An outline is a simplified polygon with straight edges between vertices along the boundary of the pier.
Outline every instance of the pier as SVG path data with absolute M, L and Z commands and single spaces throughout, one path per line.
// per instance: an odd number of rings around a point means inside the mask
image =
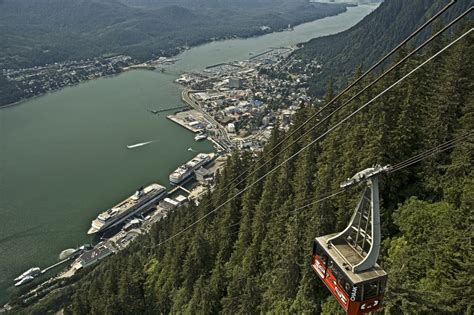
M 183 105 L 179 106 L 171 107 L 167 108 L 154 110 L 149 110 L 153 113 L 158 113 L 174 110 L 179 110 L 189 108 L 189 106 L 181 106 Z
M 229 66 L 237 68 L 242 68 L 242 66 L 236 64 L 225 62 L 224 63 L 220 63 L 212 65 L 205 67 L 206 70 L 223 66 Z
M 261 56 L 269 53 L 275 50 L 276 49 L 272 48 L 270 49 L 265 51 L 251 57 L 248 59 L 251 60 L 257 58 Z
M 67 258 L 58 262 L 59 263 L 56 263 L 46 268 L 41 271 L 41 274 L 43 274 L 63 264 L 71 260 L 72 256 L 71 256 Z

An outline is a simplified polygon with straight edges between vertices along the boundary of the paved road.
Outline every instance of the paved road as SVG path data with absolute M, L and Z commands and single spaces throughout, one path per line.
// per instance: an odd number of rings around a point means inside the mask
M 217 141 L 221 145 L 228 151 L 231 147 L 231 142 L 227 132 L 225 128 L 217 121 L 210 115 L 205 111 L 202 108 L 198 103 L 192 96 L 193 93 L 196 93 L 196 91 L 189 90 L 185 88 L 182 93 L 182 100 L 192 107 L 196 110 L 200 112 L 212 125 L 217 126 L 219 133 Z

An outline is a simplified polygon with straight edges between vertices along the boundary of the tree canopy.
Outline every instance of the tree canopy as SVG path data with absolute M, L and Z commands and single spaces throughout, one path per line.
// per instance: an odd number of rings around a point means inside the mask
M 229 203 L 179 236 L 161 246 L 156 246 L 214 208 L 307 144 L 318 134 L 337 122 L 383 89 L 400 75 L 407 72 L 433 53 L 429 49 L 399 70 L 399 74 L 389 76 L 349 106 L 342 109 L 328 121 L 327 125 L 315 130 L 280 154 L 268 151 L 287 135 L 276 128 L 258 164 L 249 153 L 235 152 L 218 178 L 214 192 L 206 194 L 199 207 L 193 205 L 176 210 L 154 227 L 152 233 L 135 242 L 131 247 L 104 262 L 74 285 L 74 294 L 67 290 L 52 303 L 42 300 L 24 311 L 32 313 L 45 309 L 56 310 L 63 308 L 66 314 L 137 314 L 178 313 L 227 314 L 270 313 L 333 314 L 339 311 L 337 304 L 310 269 L 311 242 L 314 237 L 339 231 L 347 224 L 360 191 L 356 189 L 298 211 L 294 210 L 337 189 L 340 182 L 360 170 L 376 164 L 394 164 L 468 131 L 473 127 L 473 38 L 471 34 L 393 90 L 383 96 L 342 126 Z M 379 263 L 388 271 L 389 279 L 384 311 L 388 314 L 416 313 L 468 314 L 472 312 L 473 276 L 472 238 L 474 193 L 473 162 L 473 137 L 451 150 L 442 152 L 426 160 L 384 178 L 381 187 L 383 246 Z M 256 172 L 245 181 L 232 189 L 223 189 L 247 168 Z M 300 109 L 295 118 L 295 127 L 318 109 L 313 105 Z M 288 140 L 295 139 L 311 127 L 308 123 Z M 466 56 L 463 63 L 459 62 L 459 56 Z

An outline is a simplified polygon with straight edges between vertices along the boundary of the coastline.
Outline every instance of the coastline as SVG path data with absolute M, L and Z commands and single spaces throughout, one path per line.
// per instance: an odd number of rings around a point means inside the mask
M 114 118 L 121 115 L 123 112 L 120 111 L 120 108 L 117 108 L 117 105 L 120 105 L 120 100 L 115 99 L 112 106 L 109 106 L 107 110 L 103 111 L 99 111 L 103 108 L 107 108 L 107 104 L 99 99 L 99 106 L 96 105 L 90 106 L 91 103 L 87 104 L 88 103 L 82 104 L 85 106 L 74 106 L 74 104 L 64 104 L 64 102 L 56 102 L 58 103 L 62 103 L 57 106 L 46 106 L 46 111 L 43 111 L 43 108 L 40 106 L 34 106 L 37 101 L 28 105 L 29 106 L 24 106 L 19 109 L 19 113 L 12 113 L 12 115 L 8 115 L 10 111 L 5 111 L 6 116 L 9 123 L 13 125 L 15 124 L 22 127 L 21 122 L 22 124 L 21 118 L 32 117 L 32 124 L 36 127 L 31 129 L 24 132 L 24 137 L 17 137 L 16 129 L 20 130 L 25 130 L 25 128 L 11 128 L 15 129 L 11 135 L 12 135 L 11 139 L 19 140 L 28 139 L 32 139 L 31 135 L 35 136 L 35 134 L 30 131 L 36 132 L 40 129 L 36 126 L 43 125 L 48 126 L 46 129 L 49 130 L 54 130 L 56 126 L 52 125 L 51 127 L 44 123 L 38 124 L 33 121 L 43 121 L 44 116 L 46 116 L 45 112 L 49 112 L 51 119 L 48 120 L 50 123 L 63 122 L 63 118 L 67 122 L 66 126 L 70 126 L 71 117 L 79 117 L 74 120 L 83 120 L 82 123 L 75 124 L 72 126 L 77 127 L 84 123 L 84 118 L 93 118 L 96 116 L 100 116 L 105 117 L 104 115 L 110 116 Z M 148 71 L 135 72 L 131 77 L 141 77 L 143 76 L 148 78 L 141 83 L 144 87 L 145 91 L 155 91 L 162 86 L 168 86 L 169 81 L 172 81 L 171 77 L 177 74 L 173 72 L 170 68 L 167 77 L 163 77 L 162 75 L 158 75 L 158 80 L 150 80 L 150 77 L 153 77 L 154 74 Z M 43 139 L 49 139 L 38 150 L 40 153 L 45 152 L 48 150 L 56 152 L 58 143 L 63 145 L 63 143 L 58 141 L 59 138 L 63 139 L 67 139 L 64 143 L 74 143 L 76 141 L 74 132 L 68 132 L 68 130 L 72 130 L 75 128 L 67 128 L 66 132 L 67 136 L 65 135 L 60 135 L 57 140 L 53 135 L 59 133 L 52 132 L 49 136 Z M 36 95 L 19 101 L 14 103 L 8 104 L 1 108 L 9 108 L 10 106 L 19 105 L 24 102 L 32 100 L 37 97 L 46 96 L 51 93 L 59 92 L 65 90 L 69 87 L 77 87 L 81 83 L 85 83 L 89 81 L 94 82 L 95 79 L 108 78 L 114 77 L 124 73 L 124 70 L 116 73 L 94 78 L 89 80 L 85 80 L 62 88 L 46 92 L 40 95 Z M 114 133 L 113 137 L 108 137 L 108 135 L 105 136 L 104 139 L 100 139 L 100 141 L 105 140 L 104 144 L 100 144 L 100 148 L 96 152 L 107 151 L 103 148 L 107 148 L 108 152 L 114 152 L 117 142 L 121 149 L 123 147 L 123 143 L 118 143 L 121 141 L 117 141 L 110 145 L 111 141 L 109 140 L 115 140 L 121 138 L 126 139 L 129 132 L 122 133 L 118 132 L 119 133 Z M 146 156 L 150 155 L 145 151 L 149 150 L 153 151 L 154 147 L 153 146 L 149 146 L 141 152 L 137 150 L 132 153 L 130 151 L 126 151 L 126 157 L 121 161 L 122 165 L 132 159 L 140 160 L 140 164 L 147 160 L 140 157 L 140 155 Z M 153 123 L 156 116 L 148 115 L 150 119 L 143 119 L 143 111 L 141 111 L 142 107 L 138 107 L 137 106 L 138 110 L 133 110 L 131 114 L 138 112 L 139 114 L 138 121 L 140 119 L 140 124 L 135 126 L 144 125 L 150 121 L 154 126 L 159 125 L 169 125 L 167 124 L 159 124 Z M 155 129 L 144 128 L 139 132 L 137 132 L 132 135 L 133 140 L 147 140 L 142 138 L 144 134 L 145 135 L 151 134 L 150 131 L 155 132 Z M 204 49 L 207 53 L 212 52 L 210 53 L 214 54 L 219 51 L 218 55 L 222 53 L 218 49 L 214 50 L 213 40 L 208 43 L 199 45 L 198 46 L 204 46 L 209 45 L 209 47 Z M 93 151 L 94 145 L 96 141 L 91 141 L 91 143 L 87 143 L 84 147 L 78 145 L 77 149 L 82 148 L 80 152 Z M 209 58 L 199 59 L 199 56 L 202 55 L 202 51 L 198 49 L 197 54 L 198 65 L 199 69 L 203 69 L 204 65 L 203 60 L 207 62 Z M 118 79 L 124 84 L 122 88 L 126 89 L 129 87 L 134 86 L 135 82 L 132 82 L 125 80 Z M 133 115 L 129 116 L 130 112 L 127 112 L 127 118 L 124 120 L 127 124 L 131 121 L 137 120 Z M 130 176 L 132 179 L 127 177 L 126 181 L 133 181 L 133 178 L 140 178 L 140 183 L 142 179 L 147 177 L 139 173 L 136 177 Z M 199 142 L 189 140 L 191 141 L 189 147 L 195 148 L 195 146 L 202 145 L 205 141 Z M 159 98 L 161 102 L 161 97 L 169 97 L 167 93 L 157 94 L 159 95 L 154 94 L 154 99 L 152 99 L 152 103 L 156 98 Z M 119 94 L 112 91 L 114 90 L 104 90 L 108 98 L 112 94 Z M 292 37 L 296 35 L 289 32 L 283 32 L 283 37 Z M 92 168 L 86 166 L 94 165 L 94 168 L 96 164 L 88 164 L 87 158 L 83 168 L 85 170 Z M 234 45 L 235 44 L 244 46 L 245 49 L 247 49 L 246 44 L 239 41 L 237 41 L 230 44 Z M 53 170 L 57 169 L 61 169 L 62 164 L 54 162 L 55 166 L 54 165 Z M 87 127 L 93 126 L 97 121 L 97 119 L 93 119 L 87 122 L 91 124 Z M 10 288 L 5 289 L 0 286 L 0 290 L 4 290 L 6 293 L 11 292 Z M 78 113 L 84 114 L 85 110 L 89 113 L 93 113 L 93 115 L 78 115 Z M 270 39 L 275 37 L 271 34 L 279 34 L 276 32 L 271 33 L 267 33 L 266 35 L 270 35 Z M 248 58 L 249 54 L 246 51 L 245 54 L 242 54 L 242 58 Z M 88 134 L 80 136 L 86 139 L 92 135 L 88 133 Z M 164 101 L 163 100 L 164 104 L 170 104 L 175 101 L 173 97 L 171 102 Z M 30 111 L 32 108 L 38 116 L 31 115 Z M 193 47 L 192 57 L 195 57 L 197 52 L 193 49 L 197 47 Z M 57 159 L 62 160 L 70 162 L 71 161 L 76 161 L 73 159 Z M 42 142 L 33 137 L 33 142 L 38 143 Z M 83 93 L 79 96 L 87 96 L 82 92 L 82 88 L 81 86 L 79 93 Z M 149 100 L 140 102 L 146 104 L 151 104 Z M 190 139 L 189 134 L 185 134 L 183 138 Z M 72 146 L 68 146 L 68 150 L 63 150 L 65 151 L 72 152 L 71 149 Z M 153 163 L 156 163 L 156 153 L 153 157 Z M 45 258 L 40 256 L 38 261 L 46 260 L 50 259 L 43 259 Z M 11 142 L 19 143 L 24 144 L 24 141 L 13 141 Z M 209 141 L 216 145 L 212 138 L 208 138 Z M 86 198 L 92 200 L 94 204 L 94 196 Z M 76 235 L 69 235 L 67 237 L 73 239 Z M 261 38 L 266 36 L 253 36 L 253 38 Z M 115 177 L 113 182 L 120 182 L 121 179 L 117 180 Z M 84 130 L 90 128 L 85 128 L 84 129 L 82 125 L 79 130 Z M 108 175 L 102 177 L 106 178 L 109 174 L 105 172 L 102 173 Z M 185 63 L 185 67 L 193 67 Z M 279 45 L 275 45 L 273 46 L 267 46 L 270 47 L 279 47 Z M 147 84 L 153 87 L 147 89 Z M 254 47 L 249 51 L 255 52 Z M 115 128 L 124 130 L 128 128 Z M 264 45 L 269 44 L 264 40 Z M 173 90 L 173 95 L 178 94 Z M 126 108 L 130 107 L 130 103 L 126 106 Z M 72 112 L 67 110 L 73 108 Z M 121 124 L 110 124 L 116 126 Z M 95 135 L 98 133 L 95 133 L 93 139 L 96 139 Z M 241 60 L 239 59 L 228 59 L 231 60 Z M 236 58 L 233 54 L 231 58 Z M 104 127 L 100 127 L 101 132 Z M 181 154 L 191 154 L 186 152 Z M 100 159 L 100 154 L 98 154 L 98 159 Z M 48 253 L 48 248 L 44 251 Z M 311 22 L 308 23 L 312 28 Z M 15 144 L 15 149 L 21 145 L 16 146 Z M 318 19 L 317 22 L 324 19 Z M 104 196 L 100 196 L 101 201 L 103 197 Z M 41 240 L 35 240 L 35 241 L 41 242 Z M 219 46 L 222 44 L 215 43 Z M 150 92 L 142 93 L 143 94 L 147 94 Z M 54 103 L 55 99 L 50 102 Z M 174 81 L 171 85 L 175 85 Z M 91 84 L 95 86 L 97 83 Z M 50 139 L 52 135 L 54 139 Z M 62 201 L 54 201 L 60 203 Z M 211 59 L 211 62 L 216 61 Z M 28 165 L 28 162 L 23 165 Z M 129 76 L 122 76 L 126 78 Z M 17 120 L 19 116 L 21 119 Z M 35 158 L 37 161 L 38 159 L 36 156 Z M 189 59 L 188 55 L 185 56 Z M 158 73 L 159 70 L 154 72 Z M 247 39 L 246 37 L 241 39 Z M 216 42 L 222 42 L 217 40 Z M 211 64 L 210 62 L 205 64 Z M 137 86 L 141 86 L 139 83 Z M 11 112 L 17 112 L 12 110 Z M 21 123 L 15 123 L 16 121 Z M 93 159 L 96 159 L 95 155 Z M 94 207 L 88 207 L 91 209 Z M 37 264 L 35 259 L 35 265 Z M 134 90 L 139 90 L 138 88 Z M 161 134 L 166 134 L 165 132 Z M 111 188 L 110 190 L 115 190 Z M 41 154 L 38 156 L 41 157 Z M 155 167 L 155 164 L 152 165 Z M 235 40 L 239 38 L 233 39 Z M 113 80 L 117 80 L 116 78 Z M 111 115 L 111 111 L 113 114 Z M 133 128 L 129 128 L 130 130 Z M 72 137 L 68 137 L 72 135 Z M 112 150 L 108 149 L 112 148 Z M 49 156 L 49 152 L 47 155 Z M 69 174 L 66 176 L 70 176 Z M 97 200 L 97 204 L 99 203 Z M 250 41 L 253 42 L 253 40 Z M 122 82 L 125 81 L 125 83 Z M 129 93 L 126 94 L 129 95 Z M 19 135 L 22 136 L 22 134 Z M 11 159 L 14 160 L 14 158 Z M 83 214 L 80 215 L 83 216 Z
M 65 89 L 75 87 L 81 84 L 89 82 L 92 82 L 96 80 L 115 77 L 125 72 L 135 70 L 146 70 L 144 69 L 133 69 L 129 70 L 123 70 L 117 73 L 103 76 L 91 79 L 81 81 L 74 84 L 70 85 L 54 90 L 48 91 L 48 92 L 36 95 L 23 99 L 20 100 L 16 102 L 3 105 L 0 105 L 0 110 L 4 109 L 23 104 L 24 103 L 44 96 L 65 90 Z
M 91 79 L 84 80 L 80 82 L 41 94 L 36 95 L 16 101 L 16 102 L 3 105 L 0 105 L 0 110 L 18 105 L 52 93 L 61 91 L 70 87 L 74 87 L 82 83 L 91 82 L 95 80 L 117 76 L 125 72 L 139 70 L 156 71 L 160 68 L 151 69 L 133 68 L 139 65 L 148 66 L 154 66 L 148 61 L 135 63 L 125 68 L 122 68 L 120 72 Z M 166 58 L 173 58 L 190 49 L 198 47 L 215 42 L 218 42 L 228 40 L 232 40 L 256 38 L 271 34 L 273 34 L 288 31 L 287 29 L 277 29 L 270 32 L 262 32 L 264 33 L 245 36 L 233 35 L 227 38 L 210 38 L 206 41 L 197 45 L 186 47 L 175 47 L 176 54 L 167 55 Z M 347 13 L 349 7 L 358 6 L 356 5 L 347 5 L 340 13 L 319 18 L 298 22 L 297 22 L 291 26 L 295 27 L 323 19 L 336 16 Z

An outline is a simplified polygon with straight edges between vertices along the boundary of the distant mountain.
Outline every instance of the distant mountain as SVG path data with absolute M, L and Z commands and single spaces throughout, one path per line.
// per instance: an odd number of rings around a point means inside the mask
M 474 146 L 471 129 L 474 124 L 473 52 L 474 36 L 470 34 L 424 67 L 338 128 L 338 124 L 361 105 L 355 102 L 330 116 L 326 116 L 336 105 L 319 117 L 331 117 L 319 127 L 304 121 L 318 112 L 315 106 L 302 107 L 293 117 L 293 124 L 288 133 L 275 127 L 263 153 L 235 152 L 228 158 L 226 166 L 217 177 L 214 191 L 205 193 L 197 206 L 193 203 L 173 211 L 153 226 L 149 234 L 142 236 L 125 249 L 94 268 L 84 270 L 71 279 L 55 282 L 58 286 L 45 297 L 35 296 L 28 302 L 18 296 L 11 301 L 16 314 L 43 314 L 61 312 L 68 314 L 340 314 L 342 310 L 310 266 L 311 246 L 314 237 L 341 231 L 346 227 L 363 185 L 341 192 L 339 184 L 357 172 L 373 165 L 402 164 L 402 168 L 383 177 L 380 189 L 382 243 L 378 262 L 387 272 L 389 278 L 383 301 L 385 314 L 471 314 L 474 253 L 471 242 L 474 217 Z M 302 56 L 324 58 L 324 71 L 348 72 L 350 66 L 376 58 L 436 11 L 442 3 L 420 0 L 387 0 L 383 5 L 351 31 L 309 42 Z M 438 150 L 432 156 L 412 165 L 402 162 L 448 141 L 458 145 L 450 150 Z M 363 96 L 366 102 L 401 76 L 396 74 L 385 78 Z M 422 61 L 416 59 L 398 69 L 404 74 Z M 461 143 L 453 140 L 469 132 L 472 136 Z M 452 39 L 449 34 L 434 43 L 439 45 Z M 433 54 L 424 50 L 420 59 L 424 60 Z M 466 2 L 458 1 L 456 10 L 462 10 Z
M 313 0 L 309 2 L 331 3 L 342 3 L 361 4 L 374 4 L 383 2 L 385 0 Z
M 173 4 L 182 6 L 187 7 L 198 8 L 221 8 L 250 7 L 257 7 L 273 5 L 274 6 L 289 6 L 287 5 L 293 6 L 296 4 L 304 4 L 309 2 L 306 0 L 295 0 L 291 1 L 283 0 L 174 0 L 119 0 L 123 3 L 128 5 L 143 6 L 164 6 Z
M 302 107 L 293 118 L 293 125 L 287 133 L 276 127 L 262 153 L 234 151 L 217 178 L 214 191 L 204 194 L 198 206 L 193 203 L 170 212 L 153 226 L 149 234 L 141 236 L 128 247 L 95 267 L 78 272 L 72 280 L 60 280 L 47 296 L 32 296 L 28 302 L 18 296 L 12 302 L 14 314 L 158 314 L 345 314 L 311 267 L 312 242 L 315 237 L 342 231 L 346 226 L 365 184 L 340 191 L 340 183 L 359 171 L 376 164 L 393 165 L 448 141 L 471 132 L 471 137 L 450 150 L 437 150 L 436 154 L 417 163 L 383 176 L 380 187 L 382 241 L 378 263 L 388 272 L 388 283 L 384 295 L 383 314 L 472 314 L 474 252 L 471 241 L 474 218 L 474 143 L 472 137 L 474 122 L 474 72 L 472 55 L 474 39 L 472 33 L 388 93 L 378 99 L 339 128 L 328 130 L 353 112 L 360 104 L 354 103 L 343 108 L 313 131 L 314 123 L 303 123 L 318 110 L 315 106 Z M 385 79 L 363 96 L 367 101 L 400 75 Z M 421 61 L 412 60 L 399 69 L 403 74 Z M 423 51 L 422 61 L 432 55 L 429 51 Z M 342 295 L 350 294 L 346 286 L 341 285 Z M 409 6 L 412 1 L 404 0 L 402 4 Z M 436 43 L 450 40 L 450 35 Z M 341 272 L 332 267 L 337 277 Z
M 242 37 L 262 34 L 261 25 L 269 25 L 274 29 L 282 28 L 289 24 L 296 24 L 340 13 L 345 10 L 345 5 L 310 4 L 305 1 L 276 0 L 286 5 L 275 6 L 273 2 L 268 0 L 257 1 L 261 4 L 257 9 L 255 5 L 249 6 L 250 0 L 240 0 L 238 7 L 230 1 L 204 0 L 179 0 L 175 1 L 161 0 L 5 0 L 0 3 L 0 65 L 4 68 L 13 68 L 36 65 L 72 59 L 114 54 L 127 54 L 138 59 L 147 59 L 154 55 L 168 55 L 176 53 L 179 47 L 198 45 L 211 39 L 237 35 Z M 132 5 L 158 3 L 158 6 L 137 7 Z
M 345 79 L 350 78 L 351 72 L 359 65 L 367 68 L 398 44 L 402 39 L 406 37 L 440 9 L 448 3 L 447 1 L 418 0 L 414 1 L 400 0 L 386 0 L 371 14 L 366 17 L 354 27 L 342 33 L 314 39 L 305 44 L 303 49 L 297 53 L 309 60 L 318 59 L 323 63 L 323 73 L 314 77 L 313 91 L 314 95 L 322 95 L 330 78 L 339 78 L 339 86 Z M 468 0 L 459 0 L 444 16 L 454 16 L 466 10 L 473 3 Z M 430 31 L 423 33 L 422 37 L 428 35 Z

